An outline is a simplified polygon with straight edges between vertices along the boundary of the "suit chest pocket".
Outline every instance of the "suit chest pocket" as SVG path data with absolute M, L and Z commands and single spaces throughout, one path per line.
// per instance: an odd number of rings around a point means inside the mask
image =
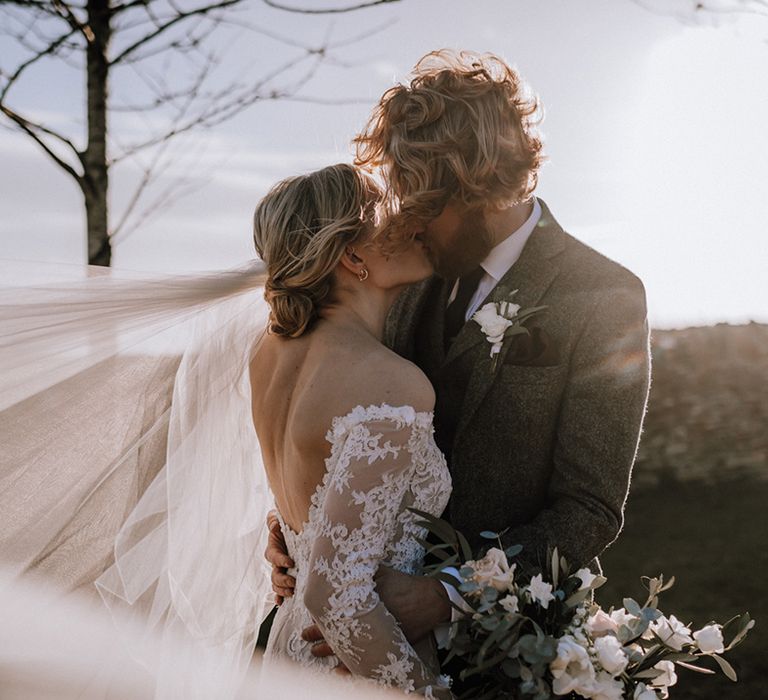
M 508 364 L 503 364 L 499 371 L 498 380 L 507 387 L 537 385 L 544 387 L 556 384 L 562 381 L 566 373 L 567 365 L 539 366 L 532 366 Z

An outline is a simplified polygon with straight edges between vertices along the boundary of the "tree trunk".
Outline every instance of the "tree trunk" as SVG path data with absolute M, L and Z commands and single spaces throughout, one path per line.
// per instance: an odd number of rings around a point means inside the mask
M 109 174 L 107 160 L 107 106 L 109 67 L 108 48 L 111 37 L 111 17 L 110 0 L 87 0 L 88 22 L 92 35 L 87 47 L 87 111 L 88 143 L 82 157 L 84 172 L 82 187 L 85 201 L 87 223 L 88 257 L 89 264 L 109 266 L 111 261 L 111 247 L 109 234 L 108 201 Z

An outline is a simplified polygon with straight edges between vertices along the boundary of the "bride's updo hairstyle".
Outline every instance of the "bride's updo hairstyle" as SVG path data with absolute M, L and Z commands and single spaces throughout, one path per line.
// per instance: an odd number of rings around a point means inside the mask
M 378 188 L 368 176 L 349 164 L 336 164 L 311 173 L 282 180 L 259 202 L 254 215 L 254 238 L 256 251 L 267 267 L 265 297 L 270 307 L 270 332 L 287 337 L 298 337 L 308 330 L 317 319 L 323 305 L 330 301 L 334 279 L 333 274 L 347 247 L 359 239 L 370 227 L 375 217 Z

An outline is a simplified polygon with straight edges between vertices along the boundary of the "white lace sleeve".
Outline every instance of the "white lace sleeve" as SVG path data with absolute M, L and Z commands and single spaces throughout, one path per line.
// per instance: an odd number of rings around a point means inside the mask
M 423 663 L 405 637 L 397 622 L 381 601 L 375 589 L 374 576 L 396 531 L 397 521 L 414 469 L 413 454 L 418 436 L 414 428 L 413 413 L 392 414 L 336 427 L 327 485 L 322 502 L 318 503 L 318 528 L 310 559 L 309 576 L 304 597 L 305 605 L 338 657 L 354 675 L 370 678 L 382 685 L 435 698 L 451 698 L 446 682 Z

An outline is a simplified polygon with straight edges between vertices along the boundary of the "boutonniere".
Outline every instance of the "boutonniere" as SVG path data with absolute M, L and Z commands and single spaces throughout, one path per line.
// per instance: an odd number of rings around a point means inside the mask
M 499 354 L 506 340 L 516 335 L 529 334 L 528 330 L 524 325 L 529 319 L 547 308 L 546 306 L 533 307 L 523 310 L 519 304 L 514 303 L 514 297 L 519 290 L 509 291 L 503 288 L 498 288 L 496 296 L 501 297 L 497 300 L 487 303 L 472 315 L 472 320 L 480 325 L 481 331 L 491 345 L 490 353 L 491 363 L 491 370 L 495 371 Z

